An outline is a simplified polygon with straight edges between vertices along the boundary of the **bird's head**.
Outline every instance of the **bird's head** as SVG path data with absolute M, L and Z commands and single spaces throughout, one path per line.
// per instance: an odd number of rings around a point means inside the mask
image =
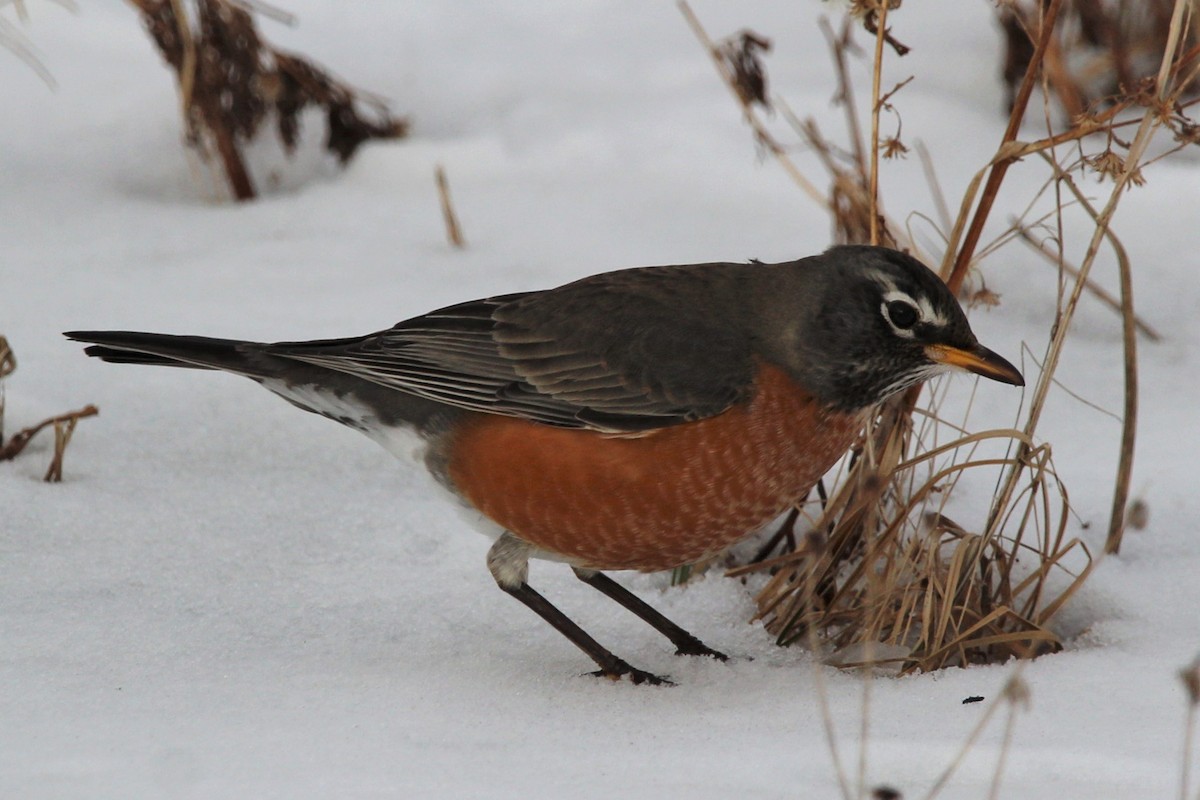
M 863 409 L 952 368 L 962 369 L 1006 384 L 1025 385 L 1022 375 L 1011 363 L 978 342 L 959 303 L 937 275 L 911 256 L 887 248 L 864 246 L 841 246 L 795 264 L 794 306 L 789 320 L 776 329 L 786 329 L 785 361 L 791 361 L 792 373 L 825 402 L 843 410 Z

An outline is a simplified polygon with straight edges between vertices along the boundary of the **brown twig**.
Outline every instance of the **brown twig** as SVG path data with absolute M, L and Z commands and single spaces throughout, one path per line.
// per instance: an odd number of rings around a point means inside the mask
M 1113 553 L 1118 552 L 1126 521 L 1126 508 L 1131 480 L 1136 432 L 1138 389 L 1135 322 L 1133 310 L 1131 269 L 1125 248 L 1107 224 L 1115 209 L 1116 186 L 1105 210 L 1109 214 L 1101 222 L 1103 212 L 1097 211 L 1072 179 L 1055 165 L 1056 175 L 1075 197 L 1078 202 L 1096 222 L 1098 232 L 1109 241 L 1117 260 L 1121 286 L 1121 308 L 1123 327 L 1124 408 L 1122 418 L 1122 435 L 1113 494 L 1112 515 L 1119 515 L 1119 519 L 1111 518 L 1104 552 Z M 1086 282 L 1091 262 L 1087 257 L 1076 278 L 1077 284 Z M 1128 168 L 1127 178 L 1137 167 L 1136 159 Z M 1077 288 L 1069 307 L 1072 311 L 1079 292 Z M 1059 325 L 1069 326 L 1070 314 Z M 1088 254 L 1094 259 L 1095 251 L 1089 246 Z
M 452 203 L 445 171 L 442 165 L 438 164 L 435 168 L 435 180 L 438 190 L 440 205 L 446 230 L 447 239 L 454 248 L 462 249 L 467 245 L 464 237 Z
M 816 203 L 827 210 L 831 208 L 828 199 L 813 183 L 806 178 L 787 153 L 785 149 L 770 132 L 752 104 L 748 104 L 738 87 L 737 81 L 728 68 L 719 48 L 708 35 L 697 17 L 686 0 L 679 0 L 678 7 L 696 36 L 710 56 L 722 80 L 737 100 L 743 111 L 745 120 L 750 126 L 758 142 L 767 149 L 797 185 Z
M 1110 242 L 1117 256 L 1121 300 L 1124 380 L 1122 433 L 1116 478 L 1114 484 L 1109 527 L 1106 538 L 1105 553 L 1118 553 L 1128 517 L 1127 512 L 1131 480 L 1136 437 L 1138 408 L 1138 379 L 1136 321 L 1133 306 L 1132 271 L 1127 253 L 1118 238 L 1108 230 Z
M 95 416 L 101 412 L 93 405 L 85 405 L 82 409 L 50 417 L 29 428 L 25 428 L 13 435 L 6 445 L 0 447 L 0 461 L 7 461 L 18 456 L 33 437 L 47 427 L 65 425 L 70 422 L 74 428 L 74 422 L 81 420 L 86 416 Z M 61 480 L 61 464 L 62 458 L 55 446 L 55 457 L 59 463 L 59 476 Z M 50 481 L 50 473 L 47 473 L 46 481 Z M 70 433 L 66 438 L 70 441 Z M 66 440 L 62 446 L 66 448 Z
M 953 268 L 945 280 L 952 291 L 957 291 L 962 285 L 984 227 L 1008 168 L 1014 159 L 1005 157 L 993 162 L 973 217 L 957 253 Z M 1054 24 L 1064 0 L 1050 0 L 1042 16 L 1039 38 L 1028 68 L 1014 100 L 1008 124 L 1002 137 L 1000 149 L 1015 141 L 1037 78 L 1037 66 L 1042 62 L 1053 33 Z
M 881 78 L 884 46 L 887 40 L 887 32 L 886 25 L 889 3 L 885 0 L 877 4 L 877 8 L 867 19 L 875 23 L 875 49 L 872 73 L 871 134 L 869 188 L 870 244 L 880 245 L 878 202 L 879 162 L 880 139 L 879 134 L 880 115 L 884 101 L 881 95 Z

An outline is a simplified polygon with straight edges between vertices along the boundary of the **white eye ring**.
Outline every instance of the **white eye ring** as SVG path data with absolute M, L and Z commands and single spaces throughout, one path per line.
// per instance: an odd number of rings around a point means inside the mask
M 918 324 L 927 320 L 928 316 L 922 306 L 906 294 L 898 291 L 887 292 L 880 307 L 882 315 L 897 336 L 909 339 L 915 338 L 914 329 Z M 902 313 L 902 311 L 912 311 L 912 321 L 908 322 L 906 318 L 894 319 L 893 313 Z
M 912 304 L 903 300 L 893 300 L 884 304 L 884 311 L 890 323 L 896 328 L 904 330 L 911 330 L 922 318 L 920 310 Z

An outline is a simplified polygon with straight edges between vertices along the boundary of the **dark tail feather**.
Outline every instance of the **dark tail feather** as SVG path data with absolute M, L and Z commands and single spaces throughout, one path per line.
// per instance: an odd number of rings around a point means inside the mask
M 145 364 L 202 369 L 212 369 L 214 368 L 190 363 L 167 357 L 116 349 L 109 347 L 96 345 L 84 348 L 84 352 L 88 355 L 99 358 L 104 361 L 112 363 L 131 364 Z
M 249 342 L 193 336 L 179 336 L 162 334 L 120 331 L 71 331 L 63 334 L 69 339 L 92 344 L 84 349 L 85 354 L 113 363 L 145 364 L 203 369 L 219 369 L 253 376 L 261 371 L 253 366 L 249 356 L 255 345 Z
M 419 430 L 442 431 L 447 423 L 447 415 L 454 412 L 447 405 L 367 380 L 353 374 L 287 357 L 287 352 L 309 346 L 320 348 L 353 343 L 359 340 L 333 340 L 275 345 L 235 340 L 122 331 L 72 331 L 63 334 L 71 340 L 87 343 L 85 354 L 115 363 L 145 364 L 228 371 L 261 382 L 273 379 L 283 381 L 281 385 L 265 384 L 267 388 L 302 409 L 323 415 L 362 430 L 359 419 L 331 413 L 327 407 L 311 404 L 311 391 L 329 395 L 343 405 L 347 402 L 361 404 L 365 415 L 372 417 L 372 424 L 410 426 Z M 297 394 L 287 388 L 296 385 L 307 387 L 308 393 Z

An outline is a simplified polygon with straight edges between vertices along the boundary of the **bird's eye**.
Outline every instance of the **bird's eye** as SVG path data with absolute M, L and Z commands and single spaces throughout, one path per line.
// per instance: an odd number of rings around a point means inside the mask
M 909 330 L 916 324 L 920 316 L 918 309 L 911 304 L 901 300 L 894 300 L 887 303 L 885 307 L 887 316 L 892 324 L 897 328 L 903 330 Z

